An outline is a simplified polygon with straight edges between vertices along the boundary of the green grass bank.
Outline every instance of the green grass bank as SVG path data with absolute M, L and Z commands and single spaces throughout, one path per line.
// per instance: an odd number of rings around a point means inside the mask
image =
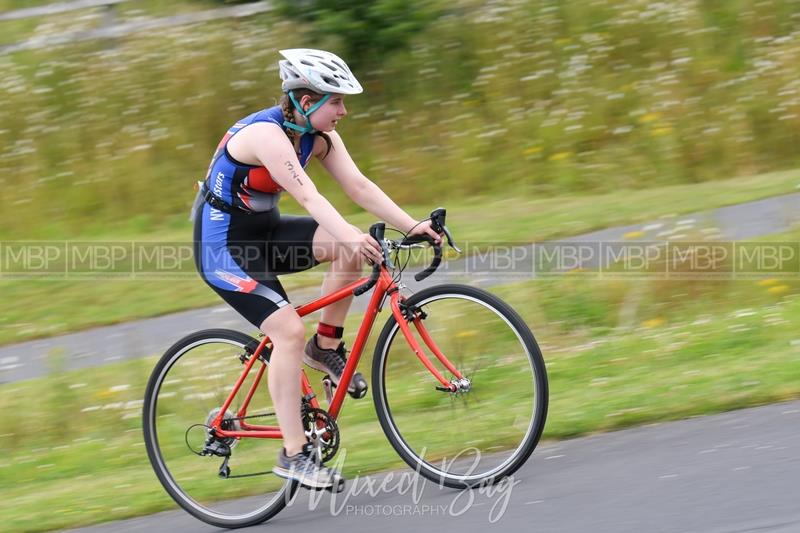
M 796 146 L 800 137 L 800 111 L 796 72 L 800 47 L 800 10 L 795 0 L 665 3 L 650 1 L 595 0 L 569 4 L 528 0 L 489 7 L 475 0 L 448 3 L 431 26 L 414 36 L 408 50 L 386 57 L 379 68 L 357 73 L 367 87 L 364 95 L 348 99 L 350 115 L 339 128 L 360 167 L 401 203 L 423 205 L 437 197 L 468 199 L 478 195 L 518 196 L 532 199 L 569 193 L 590 194 L 752 175 L 799 166 Z M 155 230 L 191 203 L 193 181 L 204 176 L 213 147 L 233 121 L 276 100 L 279 91 L 276 49 L 309 44 L 311 31 L 265 13 L 254 17 L 175 27 L 154 37 L 146 32 L 119 38 L 3 55 L 0 60 L 0 187 L 0 239 L 50 238 L 65 233 L 74 236 L 138 224 L 143 232 Z M 342 199 L 334 184 L 313 168 L 320 189 L 336 201 Z M 169 14 L 150 1 L 130 17 Z M 180 3 L 174 12 L 206 7 L 206 3 Z M 336 35 L 325 35 L 321 44 L 337 49 Z
M 132 274 L 130 269 L 116 277 L 107 277 L 102 270 L 84 279 L 70 278 L 60 269 L 42 279 L 29 275 L 16 280 L 8 271 L 0 272 L 0 291 L 7 300 L 26 304 L 8 307 L 0 319 L 0 345 L 71 332 L 95 326 L 106 325 L 223 303 L 197 276 L 191 253 L 191 226 L 184 215 L 146 231 L 134 222 L 121 228 L 88 234 L 82 242 L 88 247 L 92 244 L 129 247 L 154 243 L 168 251 L 177 249 L 182 258 L 167 269 L 157 269 L 149 263 Z M 496 195 L 475 197 L 471 199 L 438 197 L 429 204 L 409 207 L 411 214 L 421 217 L 438 204 L 448 207 L 448 224 L 460 244 L 473 251 L 496 243 L 522 244 L 566 237 L 613 226 L 648 222 L 688 213 L 796 191 L 800 181 L 800 171 L 790 171 L 744 178 L 596 194 L 567 194 L 554 198 L 533 198 Z M 321 266 L 308 272 L 281 277 L 290 292 L 302 287 L 320 286 L 326 267 Z M 366 229 L 375 219 L 362 211 L 348 216 L 348 220 Z M 62 231 L 58 239 L 32 245 L 62 245 L 65 240 L 75 241 Z M 286 212 L 298 212 L 299 207 L 287 201 Z M 124 261 L 119 270 L 130 265 Z
M 607 431 L 648 422 L 660 422 L 800 397 L 800 286 L 794 281 L 771 280 L 712 282 L 663 280 L 601 281 L 579 274 L 494 288 L 495 292 L 512 304 L 532 327 L 545 355 L 550 379 L 551 405 L 544 439 L 561 439 L 598 431 Z M 52 377 L 9 384 L 0 389 L 0 408 L 10 413 L 24 413 L 27 423 L 9 425 L 0 436 L 0 511 L 12 530 L 40 531 L 146 514 L 172 508 L 172 503 L 155 479 L 145 455 L 140 428 L 141 402 L 146 380 L 156 356 L 75 372 L 56 372 Z M 340 420 L 347 457 L 344 473 L 348 476 L 402 466 L 382 435 L 369 397 L 361 402 L 348 399 Z M 502 401 L 485 395 L 483 409 L 503 409 Z M 361 370 L 369 369 L 372 351 L 368 347 Z M 319 375 L 310 371 L 312 382 L 318 389 Z M 59 355 L 48 354 L 58 371 Z M 346 330 L 356 329 L 352 318 Z

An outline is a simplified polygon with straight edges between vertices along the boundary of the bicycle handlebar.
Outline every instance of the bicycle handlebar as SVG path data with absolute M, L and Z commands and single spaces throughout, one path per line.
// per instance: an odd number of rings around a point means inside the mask
M 425 242 L 431 245 L 434 251 L 434 257 L 430 265 L 423 271 L 419 272 L 414 276 L 415 280 L 419 282 L 433 274 L 438 268 L 442 259 L 442 246 L 435 243 L 434 239 L 428 235 L 415 235 L 405 238 L 400 244 L 400 246 Z
M 394 269 L 384 237 L 386 223 L 380 222 L 370 226 L 369 234 L 381 245 L 383 252 L 383 259 L 381 263 L 373 265 L 372 273 L 368 281 L 353 291 L 355 296 L 359 296 L 370 290 L 377 282 L 379 278 L 382 264 L 386 264 L 390 268 Z M 404 239 L 398 244 L 402 246 L 424 242 L 430 244 L 434 251 L 434 257 L 430 265 L 424 270 L 414 275 L 415 280 L 419 282 L 433 274 L 438 268 L 442 259 L 442 246 L 436 244 L 433 238 L 428 235 L 413 235 Z M 451 234 L 445 224 L 446 212 L 445 208 L 438 208 L 430 214 L 431 228 L 438 233 L 444 233 L 450 246 L 460 254 L 461 250 L 454 243 Z

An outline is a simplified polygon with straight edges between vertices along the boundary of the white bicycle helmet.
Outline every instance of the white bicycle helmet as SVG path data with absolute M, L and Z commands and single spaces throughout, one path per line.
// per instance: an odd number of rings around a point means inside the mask
M 320 50 L 300 48 L 294 49 L 280 50 L 280 54 L 287 59 L 278 61 L 283 91 L 287 93 L 293 89 L 304 88 L 320 93 L 327 94 L 331 93 L 348 95 L 362 93 L 363 89 L 344 61 L 335 54 Z

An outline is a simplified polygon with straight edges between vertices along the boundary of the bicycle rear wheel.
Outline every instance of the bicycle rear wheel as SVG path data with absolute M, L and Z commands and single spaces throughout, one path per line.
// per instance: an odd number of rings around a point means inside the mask
M 483 290 L 467 286 L 450 284 L 427 288 L 408 298 L 406 304 L 414 307 L 425 329 L 444 355 L 470 383 L 460 394 L 437 390 L 441 385 L 419 360 L 405 339 L 393 315 L 386 323 L 376 344 L 373 362 L 373 396 L 380 423 L 391 444 L 408 465 L 430 480 L 451 487 L 458 488 L 496 482 L 517 470 L 533 452 L 544 428 L 548 403 L 548 389 L 545 365 L 533 334 L 516 312 L 497 297 Z M 410 326 L 428 358 L 442 371 L 446 370 L 422 340 L 411 322 Z
M 144 438 L 148 456 L 159 480 L 172 498 L 185 510 L 200 520 L 218 527 L 233 528 L 249 526 L 265 521 L 284 508 L 294 494 L 297 485 L 271 474 L 271 470 L 282 444 L 281 439 L 241 438 L 216 439 L 212 444 L 222 455 L 198 455 L 208 444 L 208 429 L 243 370 L 242 357 L 251 354 L 258 342 L 250 336 L 232 330 L 215 329 L 201 331 L 184 337 L 167 350 L 152 372 L 146 391 L 143 410 Z M 277 425 L 267 387 L 267 367 L 250 403 L 247 416 L 260 414 L 260 418 L 246 419 L 247 423 L 262 425 Z M 235 417 L 262 363 L 257 361 L 236 396 L 225 416 L 225 429 L 238 429 L 242 422 Z M 223 465 L 224 453 L 230 454 L 229 462 Z

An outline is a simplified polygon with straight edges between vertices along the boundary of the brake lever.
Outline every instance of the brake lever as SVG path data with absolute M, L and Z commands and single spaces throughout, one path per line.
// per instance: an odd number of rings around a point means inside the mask
M 447 239 L 449 246 L 455 250 L 458 254 L 462 254 L 462 250 L 458 247 L 456 246 L 454 242 L 451 234 L 446 226 L 442 226 L 443 231 Z
M 459 255 L 463 251 L 457 246 L 455 244 L 453 240 L 452 235 L 445 224 L 446 214 L 446 210 L 443 208 L 438 208 L 431 213 L 431 228 L 438 233 L 444 233 L 447 239 L 448 245 L 455 250 Z

